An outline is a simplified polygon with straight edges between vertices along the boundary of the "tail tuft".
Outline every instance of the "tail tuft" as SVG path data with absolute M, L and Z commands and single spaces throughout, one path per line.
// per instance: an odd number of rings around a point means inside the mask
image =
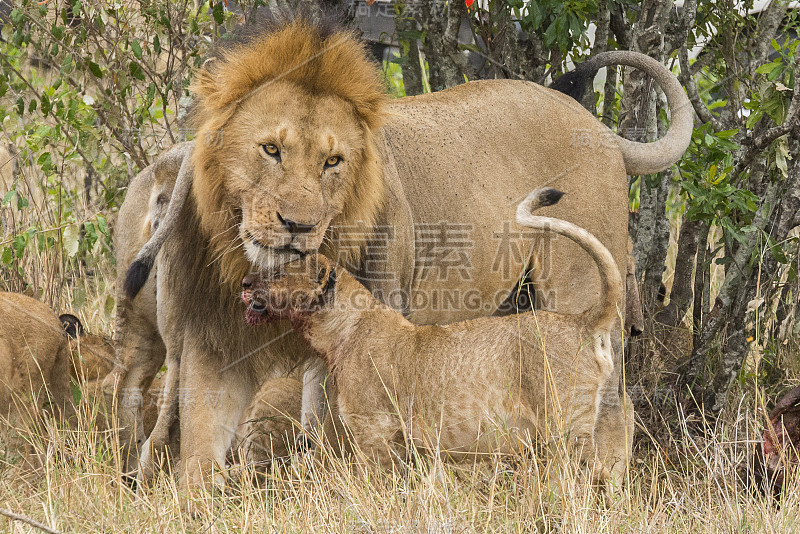
M 574 70 L 565 73 L 550 84 L 549 88 L 560 92 L 570 97 L 579 102 L 582 100 L 587 88 L 591 86 L 599 68 L 594 58 L 591 58 L 576 66 Z
M 144 259 L 137 259 L 132 263 L 127 271 L 123 289 L 125 293 L 132 300 L 146 283 L 153 266 L 153 260 Z
M 562 197 L 565 193 L 555 189 L 549 188 L 547 189 L 541 189 L 539 194 L 540 200 L 540 206 L 550 206 L 555 204 L 559 202 Z
M 565 193 L 556 189 L 548 188 L 541 188 L 533 191 L 517 206 L 517 222 L 523 225 L 529 225 L 527 221 L 535 210 L 547 206 L 551 206 L 559 202 L 562 197 Z

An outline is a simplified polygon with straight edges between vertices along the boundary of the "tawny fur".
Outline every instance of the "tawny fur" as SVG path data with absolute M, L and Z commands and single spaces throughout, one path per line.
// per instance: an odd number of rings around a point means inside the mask
M 14 424 L 24 419 L 35 420 L 46 406 L 52 412 L 68 416 L 74 413 L 70 383 L 70 350 L 67 337 L 59 319 L 47 305 L 35 299 L 21 294 L 0 292 L 0 395 L 0 418 Z
M 284 459 L 288 457 L 301 432 L 299 424 L 301 407 L 302 383 L 292 378 L 280 378 L 265 382 L 240 420 L 237 434 L 232 446 L 234 454 L 240 452 L 244 455 L 243 460 L 259 469 L 263 468 L 275 459 Z
M 624 269 L 627 234 L 627 182 L 622 150 L 608 140 L 610 132 L 572 99 L 526 81 L 496 80 L 470 83 L 439 93 L 388 102 L 379 82 L 380 70 L 370 63 L 359 44 L 345 32 L 324 35 L 302 19 L 271 31 L 207 64 L 196 82 L 198 138 L 193 148 L 194 179 L 190 192 L 170 201 L 181 210 L 162 251 L 158 314 L 179 319 L 183 340 L 180 385 L 197 393 L 221 389 L 228 393 L 221 406 L 181 405 L 182 451 L 189 483 L 194 484 L 213 463 L 222 463 L 233 433 L 224 426 L 240 416 L 263 381 L 295 367 L 312 353 L 284 322 L 253 331 L 240 318 L 241 306 L 236 285 L 251 268 L 276 267 L 298 257 L 285 246 L 304 253 L 320 251 L 356 272 L 370 272 L 369 289 L 387 295 L 397 290 L 407 295 L 448 291 L 477 293 L 484 305 L 480 309 L 423 307 L 396 304 L 415 324 L 446 323 L 490 314 L 530 268 L 543 273 L 535 291 L 558 296 L 551 304 L 559 312 L 578 313 L 599 293 L 598 274 L 586 268 L 577 248 L 565 239 L 551 243 L 536 238 L 532 248 L 512 249 L 501 269 L 495 266 L 500 234 L 514 235 L 520 229 L 497 210 L 524 196 L 533 187 L 550 184 L 570 192 L 571 205 L 552 208 L 548 214 L 575 221 L 594 234 L 611 250 L 619 267 Z M 441 276 L 440 266 L 423 258 L 415 242 L 415 231 L 444 221 L 468 227 L 471 245 L 469 269 L 480 277 Z M 140 392 L 163 360 L 163 346 L 158 338 L 137 358 L 135 350 L 126 351 L 126 371 L 114 375 L 117 382 Z M 603 432 L 621 420 L 627 399 L 619 387 L 618 369 L 603 388 Z M 139 206 L 139 222 L 143 220 L 150 188 L 131 189 L 125 205 Z M 312 227 L 301 235 L 286 229 L 281 217 Z M 129 338 L 139 337 L 131 320 L 119 326 Z M 157 330 L 142 317 L 142 342 Z M 265 154 L 266 144 L 279 147 L 282 159 Z M 295 58 L 282 52 L 313 60 L 294 71 Z M 140 232 L 120 247 L 130 251 L 140 239 Z M 335 168 L 324 167 L 331 155 L 343 157 Z M 154 299 L 155 283 L 150 281 L 144 298 Z M 117 258 L 123 271 L 131 261 Z M 621 334 L 613 342 L 621 348 Z
M 123 290 L 127 268 L 150 237 L 164 215 L 165 204 L 158 199 L 163 195 L 170 196 L 181 164 L 185 156 L 190 153 L 191 143 L 184 143 L 174 147 L 160 157 L 157 162 L 142 171 L 129 184 L 126 200 L 120 210 L 114 232 L 115 251 L 119 268 L 117 279 L 117 305 L 114 336 L 116 355 L 114 369 L 103 378 L 103 387 L 108 407 L 115 401 L 119 426 L 119 439 L 123 448 L 122 455 L 125 471 L 136 469 L 139 448 L 148 436 L 142 417 L 142 402 L 156 374 L 164 364 L 166 356 L 165 342 L 158 330 L 156 289 L 159 267 L 154 268 L 147 283 L 135 298 L 130 298 Z M 172 334 L 179 335 L 179 329 L 175 329 Z
M 112 340 L 104 336 L 92 334 L 83 331 L 75 337 L 68 336 L 71 355 L 71 362 L 70 375 L 79 383 L 85 383 L 99 381 L 103 379 L 112 371 L 115 360 L 115 353 Z M 65 315 L 59 316 L 63 325 Z
M 530 215 L 531 210 L 546 204 L 549 190 L 536 190 L 520 206 L 516 219 L 525 226 L 566 236 L 586 250 L 599 268 L 602 288 L 599 301 L 580 315 L 564 315 L 541 311 L 509 317 L 476 319 L 443 326 L 416 326 L 373 297 L 367 289 L 344 270 L 334 269 L 325 256 L 313 256 L 286 266 L 286 271 L 266 279 L 266 289 L 248 280 L 243 298 L 249 304 L 248 321 L 259 323 L 254 306 L 261 303 L 268 319 L 288 318 L 329 365 L 335 384 L 339 414 L 360 448 L 386 466 L 403 454 L 409 442 L 454 458 L 515 450 L 522 439 L 565 438 L 598 479 L 623 475 L 627 464 L 625 424 L 604 431 L 616 434 L 618 446 L 607 450 L 594 439 L 602 387 L 614 370 L 610 333 L 618 322 L 623 300 L 622 280 L 611 253 L 590 233 L 566 221 Z

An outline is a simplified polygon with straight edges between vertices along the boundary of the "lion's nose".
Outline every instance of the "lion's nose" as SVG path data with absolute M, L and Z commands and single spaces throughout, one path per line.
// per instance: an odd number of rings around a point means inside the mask
M 279 212 L 277 215 L 278 219 L 284 227 L 288 229 L 289 232 L 293 234 L 302 233 L 307 233 L 311 231 L 316 225 L 316 223 L 312 224 L 306 224 L 283 218 Z

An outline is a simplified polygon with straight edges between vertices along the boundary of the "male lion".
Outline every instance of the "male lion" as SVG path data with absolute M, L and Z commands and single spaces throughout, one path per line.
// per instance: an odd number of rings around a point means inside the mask
M 287 318 L 326 362 L 334 381 L 339 415 L 360 449 L 386 467 L 408 450 L 409 443 L 456 458 L 512 451 L 521 439 L 547 437 L 552 422 L 566 426 L 550 439 L 565 435 L 579 458 L 588 464 L 595 479 L 606 480 L 613 474 L 619 479 L 626 470 L 628 430 L 623 423 L 604 433 L 617 435 L 613 442 L 597 442 L 595 435 L 601 388 L 615 368 L 610 338 L 623 304 L 623 285 L 617 265 L 608 250 L 592 235 L 567 221 L 531 215 L 532 210 L 557 203 L 563 193 L 550 188 L 533 191 L 517 208 L 517 222 L 527 227 L 566 236 L 583 248 L 597 265 L 601 282 L 600 301 L 576 316 L 536 310 L 516 316 L 479 318 L 445 325 L 417 326 L 377 299 L 345 270 L 335 268 L 325 256 L 311 255 L 286 265 L 285 270 L 261 282 L 248 274 L 243 281 L 243 299 L 248 306 L 247 319 L 252 325 Z
M 285 322 L 250 330 L 235 310 L 244 311 L 237 292 L 241 279 L 252 267 L 267 271 L 318 249 L 362 279 L 369 289 L 416 324 L 445 323 L 493 314 L 523 276 L 533 270 L 538 307 L 550 307 L 562 313 L 579 313 L 600 291 L 599 276 L 585 265 L 574 243 L 537 236 L 519 243 L 520 227 L 500 215 L 502 206 L 513 206 L 535 186 L 552 185 L 569 192 L 571 203 L 550 208 L 547 214 L 579 223 L 608 247 L 621 270 L 627 262 L 627 174 L 657 172 L 677 161 L 689 143 L 692 125 L 691 108 L 674 76 L 656 61 L 636 53 L 618 52 L 598 56 L 600 64 L 621 63 L 644 69 L 656 78 L 668 97 L 674 123 L 664 138 L 648 146 L 619 139 L 570 97 L 531 83 L 509 80 L 474 81 L 442 92 L 389 102 L 378 70 L 350 32 L 314 25 L 303 18 L 269 27 L 264 34 L 230 46 L 202 68 L 193 87 L 198 102 L 194 114 L 198 135 L 191 156 L 183 161 L 164 220 L 130 268 L 125 287 L 132 296 L 142 287 L 160 249 L 162 256 L 158 274 L 159 314 L 179 322 L 181 403 L 181 458 L 187 483 L 195 485 L 214 463 L 222 465 L 233 436 L 233 426 L 263 380 L 307 358 L 310 350 Z M 598 432 L 617 426 L 625 417 L 617 370 L 603 386 Z M 120 363 L 131 370 L 119 373 L 121 392 L 136 390 L 153 368 L 123 357 Z M 222 391 L 222 401 L 213 406 L 203 400 Z M 146 204 L 146 191 L 126 203 Z M 321 382 L 325 366 L 316 366 L 316 385 Z M 612 339 L 619 349 L 621 336 L 618 330 Z

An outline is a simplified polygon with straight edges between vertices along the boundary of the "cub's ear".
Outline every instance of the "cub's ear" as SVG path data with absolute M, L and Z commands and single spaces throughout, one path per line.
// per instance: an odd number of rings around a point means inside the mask
M 329 274 L 326 282 L 322 288 L 323 294 L 329 299 L 335 289 L 337 278 L 337 273 L 335 268 L 332 268 Z
M 75 315 L 69 314 L 63 314 L 58 317 L 67 335 L 70 339 L 76 339 L 83 334 L 84 329 L 79 319 Z
M 316 255 L 317 267 L 317 281 L 319 294 L 326 298 L 331 294 L 335 287 L 336 281 L 336 274 L 335 265 L 326 257 L 322 255 Z

